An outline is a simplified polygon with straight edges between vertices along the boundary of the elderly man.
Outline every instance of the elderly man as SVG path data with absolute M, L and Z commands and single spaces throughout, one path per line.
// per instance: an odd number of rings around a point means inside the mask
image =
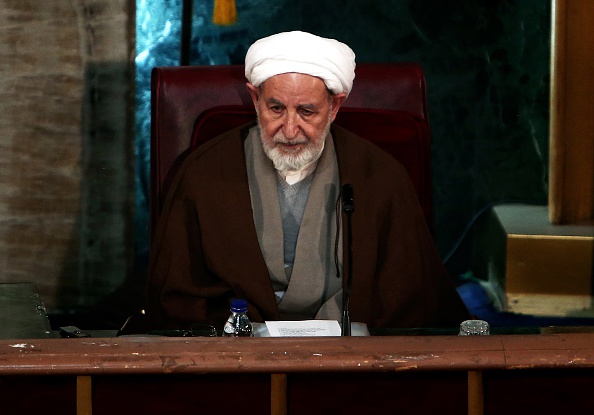
M 152 245 L 149 284 L 149 313 L 153 326 L 160 328 L 178 328 L 201 321 L 221 328 L 228 316 L 230 298 L 246 298 L 251 321 L 291 319 L 341 319 L 344 252 L 343 226 L 339 209 L 340 189 L 344 183 L 351 183 L 357 194 L 357 213 L 353 217 L 353 250 L 356 256 L 352 272 L 351 319 L 375 327 L 424 327 L 455 326 L 469 316 L 438 257 L 414 191 L 404 168 L 390 156 L 372 144 L 332 124 L 341 105 L 348 96 L 354 80 L 355 54 L 346 44 L 301 32 L 287 32 L 256 41 L 247 52 L 245 64 L 247 86 L 257 113 L 258 124 L 235 129 L 201 146 L 186 159 L 168 194 L 163 214 Z

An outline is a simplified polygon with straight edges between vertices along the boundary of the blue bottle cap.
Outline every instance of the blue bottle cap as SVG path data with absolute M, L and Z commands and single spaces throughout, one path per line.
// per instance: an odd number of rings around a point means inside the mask
M 231 311 L 234 312 L 247 312 L 247 300 L 243 299 L 233 299 L 231 302 Z

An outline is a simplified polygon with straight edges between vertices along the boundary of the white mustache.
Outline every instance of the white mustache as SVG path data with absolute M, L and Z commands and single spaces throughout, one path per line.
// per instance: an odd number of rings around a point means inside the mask
M 281 144 L 293 146 L 298 145 L 306 144 L 309 142 L 305 141 L 293 141 L 284 140 L 280 141 L 275 141 L 275 144 Z
M 281 135 L 278 135 L 274 137 L 273 142 L 276 144 L 298 145 L 303 144 L 308 144 L 309 141 L 305 138 L 300 138 L 292 140 L 290 140 L 285 137 Z
M 306 144 L 309 142 L 306 140 L 297 140 L 293 141 L 289 140 L 274 140 L 274 144 L 285 144 L 290 146 L 294 146 L 302 144 Z

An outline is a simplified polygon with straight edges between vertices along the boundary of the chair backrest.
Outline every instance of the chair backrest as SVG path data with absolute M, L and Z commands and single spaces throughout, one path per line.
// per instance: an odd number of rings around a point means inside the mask
M 204 66 L 158 67 L 153 69 L 151 84 L 151 194 L 150 218 L 151 236 L 159 217 L 168 187 L 179 165 L 185 156 L 203 142 L 234 127 L 255 119 L 255 112 L 245 84 L 244 68 L 240 65 Z M 430 135 L 427 109 L 425 77 L 421 67 L 414 63 L 396 63 L 366 64 L 357 64 L 354 88 L 339 112 L 335 122 L 362 137 L 370 140 L 391 154 L 403 164 L 408 172 L 431 230 L 434 222 L 432 200 L 430 154 Z

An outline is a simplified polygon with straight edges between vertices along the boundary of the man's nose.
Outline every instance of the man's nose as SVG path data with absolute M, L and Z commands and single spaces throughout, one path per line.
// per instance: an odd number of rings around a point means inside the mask
M 283 130 L 283 133 L 288 140 L 296 139 L 299 133 L 299 119 L 297 113 L 288 111 L 286 114 L 286 117 Z

